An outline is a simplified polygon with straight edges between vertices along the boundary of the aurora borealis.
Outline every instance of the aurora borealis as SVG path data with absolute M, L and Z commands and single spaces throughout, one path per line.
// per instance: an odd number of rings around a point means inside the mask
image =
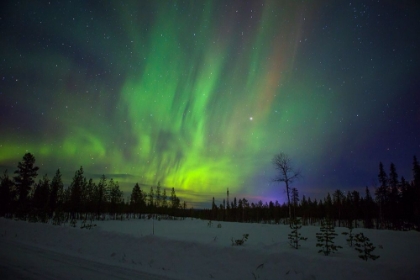
M 82 165 L 88 177 L 96 178 L 103 174 L 118 181 L 127 196 L 137 181 L 145 191 L 158 183 L 168 188 L 174 187 L 181 199 L 196 205 L 209 203 L 212 196 L 222 199 L 228 187 L 232 196 L 248 197 L 252 200 L 284 200 L 284 187 L 272 182 L 275 172 L 271 160 L 275 153 L 287 153 L 304 176 L 293 185 L 303 194 L 314 197 L 336 189 L 359 189 L 376 183 L 379 160 L 387 167 L 394 161 L 399 175 L 411 179 L 411 163 L 413 155 L 420 156 L 420 48 L 418 37 L 420 10 L 414 2 L 380 1 L 192 1 L 6 1 L 0 5 L 1 58 L 0 65 L 0 167 L 12 173 L 26 151 L 34 153 L 41 173 L 52 177 L 58 167 L 64 173 L 67 184 L 75 171 Z

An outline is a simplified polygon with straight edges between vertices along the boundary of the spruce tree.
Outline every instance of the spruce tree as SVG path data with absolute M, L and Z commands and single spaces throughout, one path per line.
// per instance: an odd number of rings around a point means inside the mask
M 307 238 L 301 236 L 301 233 L 299 233 L 299 230 L 302 226 L 301 220 L 296 218 L 293 218 L 290 222 L 289 226 L 292 230 L 291 233 L 288 234 L 289 243 L 293 248 L 297 249 L 301 246 L 299 243 L 300 240 L 304 240 L 303 241 L 307 240 Z
M 299 199 L 299 193 L 297 189 L 296 188 L 292 188 L 291 191 L 291 198 L 293 206 L 293 218 L 296 218 L 296 208 L 298 207 Z
M 162 207 L 164 212 L 165 212 L 167 207 L 168 207 L 167 196 L 166 189 L 163 189 L 162 200 Z
M 365 190 L 364 209 L 365 214 L 364 221 L 364 226 L 367 228 L 373 228 L 373 223 L 372 219 L 374 207 L 374 202 L 372 197 L 370 193 L 370 191 L 368 187 L 366 187 Z
M 12 212 L 12 204 L 14 200 L 14 193 L 12 188 L 13 186 L 13 182 L 10 178 L 6 169 L 3 174 L 0 178 L 0 216 L 2 217 L 6 215 L 7 214 Z
M 343 205 L 345 198 L 345 197 L 342 191 L 338 189 L 333 193 L 333 204 L 335 209 L 334 213 L 336 217 L 337 220 L 338 218 L 338 224 L 339 228 L 341 226 L 342 212 Z
M 123 200 L 123 194 L 121 190 L 120 191 L 118 182 L 114 182 L 112 178 L 111 177 L 109 184 L 109 193 L 110 191 L 109 200 L 109 211 L 110 213 L 115 215 L 119 213 L 119 207 L 121 204 Z
M 39 181 L 35 188 L 34 193 L 32 207 L 33 213 L 33 218 L 34 218 L 41 221 L 42 222 L 47 222 L 48 218 L 48 209 L 49 191 L 50 185 L 49 180 L 46 174 L 45 174 L 42 180 L 39 180 Z
M 354 227 L 358 228 L 358 221 L 361 217 L 360 212 L 361 214 L 361 200 L 360 193 L 357 191 L 353 191 L 351 194 L 352 201 L 350 203 L 350 207 L 349 212 L 350 210 L 349 216 L 350 216 L 349 221 L 351 224 L 354 220 L 355 225 Z
M 316 233 L 317 242 L 316 247 L 321 247 L 321 249 L 317 252 L 321 253 L 321 252 L 325 254 L 323 255 L 328 255 L 333 252 L 337 251 L 342 246 L 336 246 L 334 243 L 334 239 L 336 235 L 333 223 L 330 219 L 326 219 L 326 220 L 321 221 L 321 227 L 320 229 L 321 233 Z
M 212 201 L 212 205 L 211 216 L 211 220 L 215 220 L 217 217 L 217 205 L 215 203 L 215 199 L 213 196 Z
M 98 219 L 101 215 L 101 214 L 105 212 L 105 209 L 107 201 L 108 195 L 107 180 L 105 176 L 106 175 L 102 175 L 99 182 L 96 186 L 94 190 L 95 204 L 96 212 Z
M 330 194 L 328 191 L 327 196 L 324 200 L 325 214 L 325 216 L 330 217 L 332 216 L 332 199 Z
M 52 180 L 50 186 L 50 193 L 48 210 L 49 212 L 49 217 L 52 218 L 56 210 L 62 210 L 63 196 L 63 184 L 61 176 L 62 176 L 59 169 L 58 169 L 55 174 L 55 175 Z M 62 211 L 57 211 L 60 212 Z
M 359 252 L 360 253 L 359 257 L 364 260 L 366 261 L 369 259 L 375 260 L 380 257 L 372 254 L 375 248 L 371 242 L 370 242 L 369 238 L 365 237 L 363 233 L 359 233 L 355 235 L 355 242 L 356 240 L 355 246 L 355 250 Z
M 95 190 L 96 186 L 91 177 L 88 182 L 85 186 L 82 197 L 83 199 L 82 204 L 82 208 L 85 213 L 89 213 L 92 215 L 95 211 Z
M 388 200 L 388 178 L 383 166 L 382 162 L 380 162 L 379 167 L 379 172 L 378 177 L 380 185 L 375 191 L 376 199 L 379 205 L 379 219 L 381 224 L 385 224 L 386 214 L 386 207 Z
M 161 207 L 162 203 L 160 202 L 162 202 L 162 198 L 160 182 L 158 182 L 156 189 L 156 193 L 155 198 L 156 196 L 155 203 L 155 204 L 157 208 Z
M 413 175 L 412 192 L 414 196 L 413 202 L 414 204 L 414 219 L 418 229 L 419 227 L 420 229 L 420 165 L 418 161 L 416 156 L 414 156 L 413 159 L 413 169 L 412 167 Z
M 70 209 L 72 216 L 73 219 L 77 218 L 77 215 L 81 213 L 82 203 L 83 198 L 82 200 L 83 191 L 85 187 L 86 183 L 86 179 L 83 175 L 83 169 L 81 166 L 80 169 L 76 171 L 70 186 Z
M 355 242 L 355 237 L 352 231 L 353 231 L 353 227 L 352 223 L 349 223 L 348 228 L 348 232 L 344 232 L 341 234 L 348 236 L 348 238 L 346 238 L 346 240 L 349 246 L 352 247 L 353 245 L 354 240 Z
M 35 157 L 30 153 L 26 153 L 23 157 L 23 161 L 18 163 L 18 169 L 14 172 L 16 175 L 14 178 L 14 182 L 17 192 L 19 204 L 18 207 L 18 216 L 22 218 L 27 212 L 29 207 L 27 199 L 30 190 L 35 181 L 39 167 L 35 166 Z
M 144 199 L 143 194 L 138 183 L 137 182 L 133 188 L 130 199 L 130 207 L 131 211 L 135 214 L 139 214 L 142 212 L 144 204 Z
M 175 211 L 179 208 L 180 204 L 180 200 L 179 199 L 176 195 L 174 187 L 173 189 L 172 187 L 170 199 L 172 212 L 171 215 L 174 216 L 175 216 Z
M 154 205 L 154 198 L 155 196 L 153 186 L 151 186 L 149 196 L 148 194 L 149 206 L 150 208 L 153 213 Z
M 389 177 L 388 200 L 388 207 L 387 212 L 389 213 L 388 215 L 392 223 L 392 227 L 400 229 L 401 228 L 400 217 L 401 219 L 400 197 L 399 183 L 398 176 L 395 165 L 391 162 L 390 169 Z

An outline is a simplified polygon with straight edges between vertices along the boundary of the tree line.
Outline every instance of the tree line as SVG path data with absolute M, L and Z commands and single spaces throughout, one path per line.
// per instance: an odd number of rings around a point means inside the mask
M 140 217 L 141 214 L 155 214 L 175 216 L 185 216 L 186 203 L 181 204 L 180 200 L 177 196 L 173 187 L 168 197 L 166 188 L 162 188 L 158 182 L 156 189 L 152 186 L 149 193 L 142 190 L 137 182 L 131 192 L 130 199 L 124 200 L 123 192 L 120 190 L 119 183 L 112 178 L 108 179 L 104 174 L 100 177 L 99 182 L 95 182 L 91 179 L 87 179 L 84 175 L 83 167 L 76 171 L 69 186 L 65 188 L 62 179 L 62 175 L 59 168 L 51 180 L 46 174 L 36 182 L 39 169 L 35 164 L 35 157 L 30 153 L 26 153 L 14 172 L 15 176 L 10 178 L 7 169 L 0 178 L 0 216 L 13 217 L 25 220 L 46 222 L 50 220 L 57 224 L 73 219 L 103 219 L 106 215 L 114 219 L 119 218 Z
M 292 219 L 299 217 L 304 225 L 314 225 L 326 218 L 330 219 L 338 226 L 404 230 L 413 228 L 420 229 L 420 164 L 414 155 L 412 165 L 413 179 L 409 182 L 403 177 L 398 177 L 395 165 L 391 163 L 388 175 L 382 163 L 379 164 L 379 172 L 378 177 L 379 187 L 374 187 L 373 192 L 366 186 L 363 194 L 356 190 L 345 192 L 338 189 L 332 193 L 328 193 L 323 199 L 312 199 L 304 195 L 300 196 L 298 190 L 287 185 L 285 189 L 291 193 L 287 203 L 281 204 L 277 201 L 264 202 L 260 200 L 256 203 L 249 201 L 245 198 L 239 199 L 235 198 L 230 202 L 228 196 L 217 206 L 213 197 L 210 209 L 195 211 L 194 215 L 199 218 L 211 220 L 239 222 L 274 223 L 287 223 Z M 288 179 L 297 177 L 298 172 L 294 172 L 284 180 L 276 178 L 275 181 L 291 183 Z
M 412 165 L 413 179 L 410 181 L 398 176 L 395 165 L 391 163 L 388 174 L 382 163 L 379 164 L 378 187 L 374 187 L 372 195 L 368 186 L 362 194 L 357 190 L 345 192 L 338 189 L 322 199 L 312 199 L 304 195 L 300 196 L 298 190 L 289 186 L 300 172 L 294 172 L 290 165 L 290 161 L 275 157 L 273 162 L 285 164 L 284 168 L 277 168 L 281 174 L 274 181 L 285 182 L 289 201 L 281 204 L 277 201 L 264 202 L 260 200 L 256 203 L 248 201 L 246 198 L 229 200 L 229 190 L 226 198 L 218 205 L 212 200 L 210 209 L 187 210 L 185 200 L 182 204 L 173 187 L 168 195 L 166 188 L 161 187 L 159 182 L 155 187 L 151 186 L 149 192 L 142 190 L 137 182 L 133 188 L 129 199 L 125 199 L 117 181 L 101 176 L 98 183 L 86 178 L 82 167 L 75 172 L 71 184 L 65 188 L 59 168 L 52 179 L 45 175 L 35 183 L 39 169 L 35 164 L 35 158 L 31 153 L 26 153 L 14 172 L 15 176 L 11 178 L 6 170 L 0 178 L 0 216 L 47 222 L 49 219 L 58 224 L 69 219 L 103 219 L 106 215 L 114 219 L 121 218 L 139 217 L 143 214 L 157 214 L 162 216 L 183 217 L 189 216 L 209 220 L 238 222 L 287 223 L 292 219 L 300 217 L 303 225 L 315 225 L 325 218 L 332 219 L 337 226 L 395 229 L 399 230 L 413 228 L 420 229 L 420 164 L 414 155 Z

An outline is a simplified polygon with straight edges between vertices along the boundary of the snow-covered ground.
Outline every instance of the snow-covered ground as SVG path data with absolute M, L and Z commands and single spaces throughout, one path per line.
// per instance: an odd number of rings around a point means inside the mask
M 373 253 L 381 257 L 376 260 L 364 261 L 357 257 L 358 253 L 346 244 L 345 236 L 340 234 L 336 238 L 336 245 L 344 246 L 338 252 L 328 256 L 319 253 L 316 245 L 316 237 L 319 227 L 303 226 L 300 233 L 309 240 L 302 242 L 301 248 L 297 250 L 289 246 L 287 236 L 290 231 L 289 226 L 279 225 L 230 223 L 220 222 L 222 228 L 217 228 L 218 222 L 214 222 L 210 228 L 207 221 L 199 220 L 154 220 L 96 221 L 97 226 L 91 230 L 80 229 L 80 221 L 77 228 L 9 220 L 1 218 L 0 223 L 0 279 L 174 279 L 353 279 L 420 279 L 420 233 L 379 230 L 355 229 L 354 233 L 363 232 L 377 248 Z M 243 246 L 231 246 L 231 239 L 241 239 L 243 234 L 249 234 L 249 238 Z M 347 229 L 336 227 L 336 232 L 341 233 Z

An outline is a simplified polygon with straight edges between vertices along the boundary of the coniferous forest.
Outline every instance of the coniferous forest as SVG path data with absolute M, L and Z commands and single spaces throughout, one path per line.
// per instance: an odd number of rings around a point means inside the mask
M 74 177 L 68 187 L 64 187 L 60 170 L 57 170 L 52 179 L 45 175 L 41 177 L 33 155 L 27 152 L 12 175 L 6 169 L 0 178 L 0 216 L 36 222 L 50 222 L 57 225 L 82 220 L 116 219 L 147 218 L 157 215 L 161 218 L 192 217 L 209 220 L 251 223 L 261 223 L 288 224 L 290 215 L 294 218 L 300 218 L 303 225 L 317 225 L 326 218 L 337 226 L 400 230 L 420 229 L 420 164 L 414 155 L 412 163 L 412 179 L 407 181 L 404 177 L 398 177 L 396 166 L 391 163 L 388 173 L 383 165 L 379 162 L 378 178 L 379 186 L 375 188 L 366 187 L 364 192 L 355 191 L 344 192 L 338 189 L 331 193 L 327 193 L 324 199 L 312 199 L 304 195 L 300 196 L 297 188 L 292 188 L 290 201 L 291 211 L 286 203 L 272 202 L 251 202 L 246 199 L 229 198 L 229 191 L 221 204 L 217 205 L 213 196 L 210 209 L 188 209 L 185 201 L 181 203 L 173 187 L 169 192 L 158 184 L 148 190 L 142 190 L 137 182 L 133 187 L 129 199 L 125 199 L 117 181 L 102 175 L 98 182 L 86 178 L 82 167 L 74 173 Z
M 50 178 L 46 175 L 37 181 L 39 168 L 35 164 L 35 157 L 28 152 L 19 163 L 16 171 L 10 176 L 7 170 L 1 175 L 0 194 L 0 215 L 9 218 L 15 218 L 37 222 L 47 222 L 51 220 L 54 225 L 79 220 L 93 220 L 109 218 L 114 219 L 136 218 L 143 214 L 158 214 L 162 216 L 185 216 L 186 203 L 181 203 L 173 187 L 168 194 L 166 189 L 161 188 L 159 183 L 155 188 L 151 187 L 149 193 L 142 191 L 138 183 L 133 187 L 130 199 L 126 201 L 117 181 L 102 175 L 97 183 L 85 177 L 83 167 L 76 171 L 69 186 L 65 188 L 62 179 L 62 175 L 59 169 L 55 173 L 54 177 Z

